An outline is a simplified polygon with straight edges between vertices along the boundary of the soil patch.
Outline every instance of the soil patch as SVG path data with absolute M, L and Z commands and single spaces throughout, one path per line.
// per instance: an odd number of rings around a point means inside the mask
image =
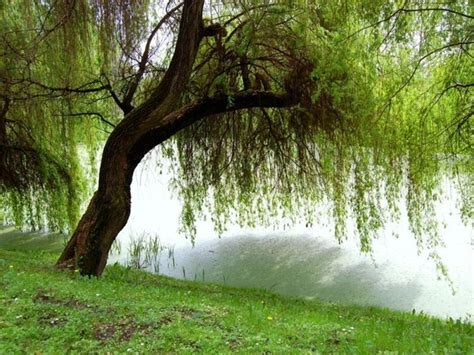
M 96 323 L 93 327 L 93 334 L 94 338 L 102 342 L 106 342 L 111 339 L 116 338 L 120 341 L 128 341 L 136 333 L 145 333 L 150 330 L 154 326 L 151 324 L 139 324 L 132 320 L 127 319 L 116 323 Z
M 34 297 L 33 295 L 33 301 L 36 303 L 45 303 L 58 305 L 80 309 L 91 309 L 96 307 L 73 298 L 65 299 L 61 299 L 54 296 L 50 294 L 46 291 L 40 288 Z

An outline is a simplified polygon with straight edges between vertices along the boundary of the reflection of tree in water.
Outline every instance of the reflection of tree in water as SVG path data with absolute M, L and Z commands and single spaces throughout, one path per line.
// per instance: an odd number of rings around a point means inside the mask
M 206 281 L 222 283 L 224 279 L 233 286 L 263 288 L 285 295 L 292 296 L 315 297 L 335 302 L 380 305 L 401 309 L 411 309 L 421 290 L 421 286 L 414 281 L 398 282 L 384 280 L 385 265 L 377 266 L 370 262 L 346 262 L 345 250 L 338 247 L 327 247 L 323 242 L 311 237 L 270 237 L 235 236 L 226 238 L 217 242 L 211 241 L 200 244 L 191 252 L 180 258 L 185 265 L 186 270 L 199 272 L 205 269 Z

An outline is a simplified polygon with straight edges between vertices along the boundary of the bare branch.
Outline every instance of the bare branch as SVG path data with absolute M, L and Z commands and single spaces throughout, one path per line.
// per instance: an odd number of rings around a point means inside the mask
M 101 121 L 106 124 L 115 129 L 116 125 L 112 123 L 104 117 L 101 113 L 97 112 L 76 112 L 74 113 L 62 114 L 62 116 L 76 117 L 79 116 L 97 116 L 100 120 Z
M 98 83 L 100 81 L 96 80 L 92 81 L 93 82 L 86 83 L 76 88 L 64 87 L 53 87 L 31 79 L 26 79 L 22 81 L 32 84 L 51 92 L 61 92 L 66 94 L 69 93 L 80 93 L 78 94 L 97 92 L 110 89 L 110 85 L 102 85 L 98 87 L 88 88 L 86 87 L 92 84 Z
M 408 13 L 413 12 L 435 12 L 435 11 L 451 13 L 452 14 L 470 19 L 474 19 L 474 16 L 473 16 L 457 11 L 447 8 L 413 8 L 409 9 L 403 9 L 400 11 Z

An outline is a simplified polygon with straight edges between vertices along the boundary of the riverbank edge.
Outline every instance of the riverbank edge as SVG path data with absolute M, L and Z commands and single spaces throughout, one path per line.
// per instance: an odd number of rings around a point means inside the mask
M 123 352 L 144 353 L 168 352 L 187 353 L 226 353 L 230 352 L 259 353 L 265 352 L 286 353 L 317 352 L 321 353 L 348 352 L 375 353 L 389 351 L 404 353 L 471 353 L 473 344 L 474 327 L 459 320 L 445 321 L 422 314 L 393 311 L 374 307 L 346 306 L 324 302 L 285 298 L 262 290 L 244 289 L 174 279 L 116 265 L 108 266 L 103 277 L 99 279 L 81 277 L 77 272 L 56 271 L 53 266 L 57 253 L 34 251 L 0 250 L 0 353 L 62 353 L 66 352 L 91 353 Z

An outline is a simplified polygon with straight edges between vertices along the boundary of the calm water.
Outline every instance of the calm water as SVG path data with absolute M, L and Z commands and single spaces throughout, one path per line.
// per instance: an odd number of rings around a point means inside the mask
M 433 261 L 429 260 L 426 253 L 417 254 L 415 243 L 409 232 L 405 220 L 384 230 L 374 244 L 374 253 L 372 257 L 361 254 L 356 241 L 351 239 L 340 245 L 332 238 L 329 226 L 308 229 L 301 226 L 284 232 L 261 229 L 249 230 L 233 228 L 219 240 L 209 223 L 200 222 L 198 226 L 198 236 L 194 246 L 177 232 L 180 207 L 179 202 L 168 193 L 166 176 L 157 175 L 142 167 L 135 175 L 132 190 L 132 213 L 129 222 L 119 237 L 121 251 L 110 258 L 110 263 L 118 261 L 126 265 L 131 259 L 129 253 L 130 243 L 144 233 L 159 236 L 161 245 L 167 247 L 158 257 L 157 266 L 149 265 L 147 270 L 175 277 L 237 286 L 262 288 L 285 295 L 329 300 L 335 302 L 374 305 L 403 310 L 415 310 L 443 317 L 468 318 L 474 313 L 473 300 L 473 227 L 463 225 L 455 208 L 455 193 L 447 188 L 447 198 L 438 208 L 439 219 L 446 224 L 442 232 L 446 246 L 438 250 L 448 268 L 452 286 L 444 279 L 440 279 Z M 401 236 L 397 239 L 391 235 L 395 229 Z

